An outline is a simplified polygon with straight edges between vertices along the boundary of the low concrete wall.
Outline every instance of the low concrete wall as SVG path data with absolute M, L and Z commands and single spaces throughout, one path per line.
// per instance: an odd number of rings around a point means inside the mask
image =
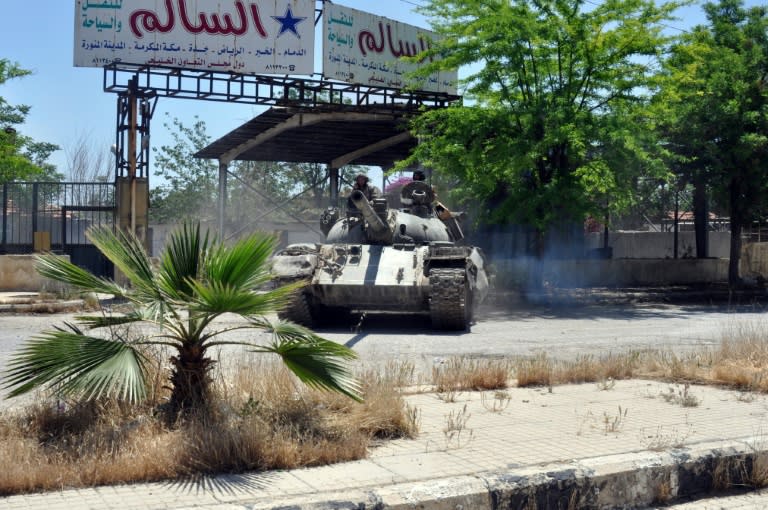
M 543 262 L 543 279 L 555 287 L 619 287 L 644 286 L 684 285 L 706 283 L 727 282 L 729 259 L 589 259 L 587 260 L 548 260 Z M 517 259 L 502 261 L 490 261 L 497 270 L 499 284 L 505 286 L 523 288 L 527 285 L 532 266 L 536 262 L 530 259 Z
M 742 277 L 749 278 L 759 278 L 768 280 L 768 243 L 763 242 L 759 243 L 747 243 L 743 245 L 740 261 L 740 272 Z
M 670 232 L 610 232 L 608 238 L 608 244 L 612 248 L 613 258 L 648 259 L 674 258 L 674 234 Z M 708 253 L 711 258 L 728 258 L 730 254 L 730 232 L 708 232 Z M 680 231 L 678 238 L 678 258 L 694 258 L 696 254 L 696 247 L 695 232 L 689 231 Z M 603 247 L 603 237 L 601 233 L 591 233 L 585 235 L 585 246 L 588 251 Z
M 728 277 L 728 259 L 612 259 L 610 260 L 592 260 L 570 261 L 556 273 L 551 272 L 552 284 L 562 287 L 614 286 L 682 285 L 703 283 L 726 282 Z
M 49 292 L 60 293 L 65 290 L 65 285 L 43 277 L 36 272 L 35 267 L 35 255 L 0 255 L 0 291 L 14 291 L 37 292 L 45 291 Z M 60 255 L 68 260 L 69 260 L 69 255 Z

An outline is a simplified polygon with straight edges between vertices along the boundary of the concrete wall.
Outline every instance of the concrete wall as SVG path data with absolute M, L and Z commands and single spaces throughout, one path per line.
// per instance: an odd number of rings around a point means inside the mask
M 670 232 L 609 232 L 608 245 L 613 249 L 613 258 L 650 259 L 674 258 L 674 234 Z M 728 258 L 730 254 L 730 232 L 708 232 L 708 243 L 709 257 L 718 258 Z M 680 231 L 678 238 L 678 258 L 694 258 L 696 254 L 695 231 Z M 586 249 L 595 249 L 603 247 L 603 236 L 599 233 L 586 234 Z
M 65 288 L 63 284 L 50 280 L 39 275 L 35 269 L 35 255 L 0 255 L 0 291 L 16 291 L 37 292 L 44 291 L 58 293 L 63 292 Z M 69 255 L 60 255 L 68 260 L 69 260 Z
M 758 278 L 768 280 L 768 243 L 762 242 L 760 243 L 747 243 L 743 245 L 740 261 L 740 273 L 743 278 Z
M 620 287 L 682 285 L 704 283 L 727 282 L 728 259 L 587 259 L 583 260 L 546 260 L 543 264 L 543 279 L 554 287 Z M 535 261 L 531 259 L 513 259 L 509 260 L 490 260 L 497 272 L 497 284 L 513 288 L 525 288 L 528 284 L 528 277 L 532 272 L 531 268 Z

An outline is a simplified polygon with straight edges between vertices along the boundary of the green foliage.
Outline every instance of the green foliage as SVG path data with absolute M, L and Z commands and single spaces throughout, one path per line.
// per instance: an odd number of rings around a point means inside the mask
M 768 178 L 764 164 L 768 151 L 768 12 L 764 6 L 744 10 L 742 0 L 722 0 L 705 5 L 709 26 L 698 26 L 673 47 L 659 80 L 659 91 L 655 99 L 654 106 L 671 160 L 685 180 L 699 178 L 711 189 L 717 201 L 728 206 L 732 232 L 730 280 L 732 284 L 738 283 L 741 226 L 762 216 L 768 204 Z
M 192 127 L 186 126 L 177 118 L 163 124 L 164 128 L 170 132 L 173 142 L 154 149 L 155 175 L 162 178 L 150 191 L 150 219 L 156 223 L 173 223 L 194 218 L 204 221 L 212 221 L 216 216 L 216 209 L 218 166 L 215 161 L 195 158 L 194 154 L 208 145 L 212 138 L 207 134 L 205 122 L 196 117 Z
M 313 332 L 295 324 L 269 320 L 264 316 L 287 304 L 297 286 L 265 290 L 270 279 L 269 258 L 275 249 L 275 239 L 263 234 L 254 234 L 227 246 L 202 234 L 199 225 L 185 225 L 172 234 L 158 267 L 152 265 L 140 241 L 130 234 L 101 227 L 89 230 L 89 238 L 127 279 L 128 287 L 94 276 L 60 257 L 45 255 L 39 258 L 38 270 L 42 275 L 65 283 L 83 292 L 107 293 L 128 301 L 131 309 L 125 314 L 77 317 L 79 325 L 46 333 L 31 340 L 11 358 L 4 382 L 13 397 L 49 385 L 62 394 L 88 399 L 110 396 L 136 402 L 146 395 L 146 345 L 162 345 L 173 350 L 170 409 L 174 417 L 176 412 L 205 409 L 209 401 L 210 370 L 214 363 L 206 354 L 212 348 L 232 344 L 257 352 L 277 354 L 298 377 L 308 385 L 339 392 L 359 400 L 359 384 L 350 374 L 345 362 L 357 356 L 351 349 L 319 337 Z M 234 340 L 224 335 L 234 329 L 266 332 L 272 339 L 267 345 L 257 341 L 256 334 L 244 340 Z M 126 334 L 125 325 L 142 322 L 155 326 L 156 336 Z M 224 314 L 238 314 L 244 321 L 236 326 L 215 328 L 214 321 Z M 93 329 L 108 328 L 108 335 L 91 336 L 79 328 Z
M 543 233 L 555 222 L 567 217 L 580 222 L 588 213 L 603 217 L 607 209 L 621 209 L 633 201 L 633 185 L 639 174 L 665 175 L 653 152 L 653 140 L 643 125 L 644 93 L 653 71 L 653 63 L 667 41 L 661 34 L 661 24 L 678 4 L 635 0 L 613 0 L 585 10 L 579 0 L 562 0 L 531 3 L 523 0 L 431 0 L 421 9 L 442 37 L 425 56 L 441 56 L 419 72 L 425 76 L 437 70 L 469 66 L 471 73 L 463 82 L 466 104 L 423 114 L 413 127 L 423 141 L 407 163 L 419 162 L 460 178 L 461 185 L 452 194 L 482 205 L 481 214 L 491 222 L 528 224 Z
M 259 220 L 269 215 L 271 219 L 310 218 L 315 222 L 329 195 L 325 164 L 251 161 L 233 161 L 229 168 L 226 225 L 254 229 Z M 175 223 L 192 218 L 203 221 L 212 221 L 218 217 L 218 162 L 194 158 L 195 154 L 210 144 L 212 138 L 207 134 L 205 122 L 197 118 L 191 128 L 175 118 L 163 125 L 173 136 L 173 143 L 155 150 L 155 175 L 162 178 L 150 192 L 150 217 L 153 223 Z M 349 166 L 341 170 L 341 180 L 349 180 L 359 169 Z
M 11 105 L 0 95 L 0 182 L 8 182 L 16 180 L 56 180 L 62 177 L 56 173 L 54 166 L 46 161 L 52 153 L 60 148 L 56 145 L 44 142 L 36 142 L 30 138 L 19 133 L 17 127 L 24 123 L 31 107 L 27 105 Z M 5 59 L 0 59 L 0 86 L 12 79 L 21 78 L 30 75 L 31 71 L 23 69 L 17 64 Z

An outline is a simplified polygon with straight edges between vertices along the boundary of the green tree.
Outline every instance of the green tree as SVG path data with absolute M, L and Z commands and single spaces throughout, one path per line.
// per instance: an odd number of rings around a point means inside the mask
M 306 218 L 311 217 L 312 222 L 316 220 L 330 193 L 328 189 L 325 166 L 314 163 L 296 163 L 261 161 L 233 161 L 229 170 L 226 221 L 231 228 L 248 228 L 257 220 L 267 216 L 273 219 Z M 194 158 L 195 154 L 211 143 L 211 137 L 207 134 L 205 122 L 196 118 L 191 128 L 175 118 L 163 126 L 172 133 L 173 143 L 155 149 L 155 175 L 162 180 L 150 190 L 150 216 L 152 221 L 158 223 L 175 223 L 192 217 L 207 221 L 216 220 L 218 212 L 218 162 Z M 347 166 L 340 171 L 342 180 L 351 180 L 350 174 L 359 171 L 359 167 Z
M 704 5 L 709 25 L 697 27 L 674 47 L 666 62 L 657 101 L 658 117 L 664 120 L 662 125 L 665 141 L 672 157 L 681 170 L 701 186 L 710 186 L 715 200 L 727 206 L 731 228 L 729 283 L 733 286 L 741 285 L 739 269 L 742 228 L 762 216 L 768 203 L 768 176 L 765 165 L 768 147 L 768 10 L 764 7 L 744 8 L 741 0 L 723 0 Z
M 27 105 L 11 105 L 0 95 L 0 182 L 35 179 L 44 180 L 56 180 L 62 177 L 56 173 L 55 166 L 47 162 L 51 154 L 60 148 L 57 145 L 45 142 L 37 142 L 19 132 L 18 127 L 24 123 L 31 107 Z M 5 59 L 0 59 L 0 86 L 12 79 L 24 77 L 30 75 L 31 71 L 23 69 L 17 64 Z
M 543 257 L 545 232 L 561 221 L 581 221 L 589 214 L 602 218 L 608 210 L 621 209 L 633 200 L 633 185 L 639 173 L 665 174 L 651 151 L 643 110 L 644 96 L 656 59 L 667 40 L 661 33 L 661 24 L 679 4 L 636 0 L 610 0 L 594 7 L 579 0 L 548 0 L 532 2 L 525 0 L 429 0 L 420 11 L 429 17 L 436 32 L 442 37 L 422 57 L 438 57 L 419 71 L 425 76 L 440 69 L 466 68 L 470 74 L 465 80 L 465 104 L 425 113 L 413 125 L 421 142 L 407 164 L 420 163 L 460 178 L 453 195 L 482 206 L 479 216 L 492 223 L 516 223 L 531 226 L 537 231 L 535 254 Z
M 205 122 L 196 117 L 192 127 L 184 125 L 177 117 L 163 124 L 170 132 L 173 143 L 152 149 L 155 153 L 154 163 L 156 168 L 154 175 L 161 178 L 159 183 L 151 187 L 150 196 L 150 218 L 155 223 L 174 223 L 193 218 L 203 221 L 214 221 L 217 213 L 218 167 L 217 163 L 210 160 L 195 158 L 194 154 L 208 145 L 212 138 L 207 134 Z
M 145 395 L 147 345 L 164 346 L 173 350 L 169 418 L 174 419 L 181 411 L 206 410 L 210 400 L 210 372 L 215 362 L 207 354 L 212 349 L 227 345 L 238 345 L 256 352 L 277 354 L 301 380 L 312 386 L 333 390 L 359 400 L 358 384 L 349 374 L 344 361 L 356 357 L 352 349 L 321 338 L 309 330 L 291 323 L 267 320 L 264 315 L 286 304 L 297 286 L 287 286 L 272 290 L 259 290 L 269 279 L 268 262 L 274 248 L 274 239 L 263 234 L 254 234 L 228 246 L 202 235 L 199 226 L 185 225 L 172 235 L 158 267 L 154 267 L 140 242 L 131 235 L 104 227 L 89 230 L 89 239 L 126 277 L 130 286 L 125 288 L 109 280 L 99 278 L 60 257 L 49 255 L 40 257 L 39 270 L 41 274 L 85 292 L 105 293 L 127 300 L 132 309 L 120 316 L 106 315 L 77 318 L 79 324 L 49 332 L 31 340 L 11 357 L 4 386 L 11 389 L 12 397 L 49 384 L 60 392 L 89 399 L 110 395 L 133 401 L 141 400 Z M 159 332 L 156 336 L 131 337 L 117 328 L 108 336 L 95 336 L 82 329 L 111 328 L 138 322 L 153 324 Z M 272 334 L 272 342 L 262 346 L 254 339 L 234 340 L 224 335 L 235 330 L 260 330 Z M 245 319 L 241 325 L 216 329 L 215 320 L 229 312 Z

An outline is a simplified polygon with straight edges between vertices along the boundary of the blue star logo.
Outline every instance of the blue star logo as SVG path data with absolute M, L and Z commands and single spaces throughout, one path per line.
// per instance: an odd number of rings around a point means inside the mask
M 290 4 L 288 5 L 285 14 L 282 16 L 270 16 L 276 21 L 281 24 L 281 27 L 277 37 L 279 37 L 286 32 L 292 32 L 297 38 L 301 38 L 296 27 L 298 24 L 304 21 L 307 17 L 294 17 Z

